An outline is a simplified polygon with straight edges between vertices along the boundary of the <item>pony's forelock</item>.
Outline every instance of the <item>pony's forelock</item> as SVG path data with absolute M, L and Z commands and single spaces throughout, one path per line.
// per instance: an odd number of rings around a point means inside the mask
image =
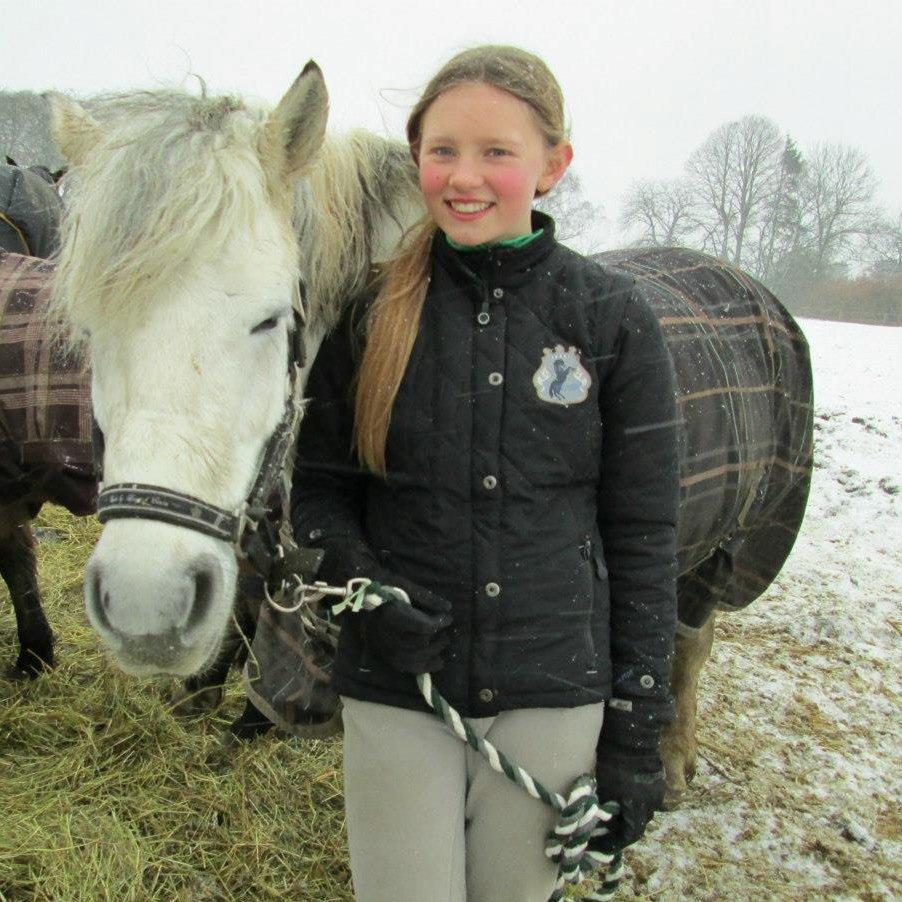
M 262 115 L 232 98 L 204 98 L 173 92 L 145 92 L 102 99 L 92 111 L 101 126 L 102 139 L 84 164 L 73 171 L 68 208 L 63 220 L 53 302 L 71 319 L 78 321 L 116 313 L 124 306 L 138 304 L 186 267 L 204 262 L 232 236 L 252 228 L 266 199 L 265 178 L 256 150 Z
M 187 267 L 204 263 L 236 237 L 248 234 L 268 206 L 284 224 L 286 240 L 299 244 L 299 263 L 307 282 L 311 317 L 327 329 L 337 320 L 345 304 L 365 286 L 374 257 L 379 258 L 406 226 L 420 203 L 415 173 L 406 145 L 360 131 L 327 140 L 293 193 L 286 184 L 281 195 L 260 156 L 267 151 L 262 136 L 266 113 L 234 98 L 205 98 L 177 92 L 154 91 L 103 98 L 91 109 L 104 137 L 91 155 L 71 176 L 69 210 L 64 216 L 53 304 L 70 322 L 85 323 L 147 302 Z

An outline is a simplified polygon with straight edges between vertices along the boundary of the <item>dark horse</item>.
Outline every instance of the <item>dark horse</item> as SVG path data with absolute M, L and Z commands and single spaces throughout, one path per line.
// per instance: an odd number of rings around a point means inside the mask
M 0 574 L 8 586 L 16 617 L 20 650 L 11 674 L 16 677 L 33 676 L 54 663 L 53 635 L 42 609 L 35 564 L 34 539 L 31 522 L 46 501 L 55 502 L 79 516 L 93 512 L 96 492 L 92 471 L 90 385 L 81 360 L 62 351 L 50 334 L 44 310 L 52 266 L 46 261 L 0 250 Z
M 678 530 L 678 625 L 673 687 L 678 717 L 661 742 L 671 796 L 678 794 L 695 771 L 696 693 L 699 673 L 711 649 L 715 611 L 736 611 L 748 605 L 769 587 L 790 553 L 803 519 L 812 473 L 813 437 L 812 375 L 807 343 L 796 321 L 763 285 L 729 263 L 683 248 L 613 251 L 595 258 L 632 274 L 661 323 L 675 367 L 680 428 L 681 503 Z

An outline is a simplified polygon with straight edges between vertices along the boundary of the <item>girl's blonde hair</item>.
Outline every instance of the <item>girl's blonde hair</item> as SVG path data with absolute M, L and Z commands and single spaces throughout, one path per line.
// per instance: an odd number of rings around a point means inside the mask
M 367 320 L 367 339 L 357 377 L 355 404 L 354 441 L 359 461 L 367 470 L 384 476 L 386 472 L 386 440 L 393 407 L 416 337 L 430 278 L 431 250 L 438 226 L 427 216 L 409 230 L 397 253 L 387 265 L 385 277 Z M 484 45 L 461 52 L 445 64 L 427 85 L 407 121 L 407 136 L 413 157 L 418 162 L 422 123 L 425 114 L 433 102 L 444 92 L 458 85 L 475 82 L 489 85 L 505 91 L 527 104 L 534 114 L 536 123 L 551 148 L 568 139 L 562 92 L 554 76 L 542 60 L 529 52 L 510 46 Z

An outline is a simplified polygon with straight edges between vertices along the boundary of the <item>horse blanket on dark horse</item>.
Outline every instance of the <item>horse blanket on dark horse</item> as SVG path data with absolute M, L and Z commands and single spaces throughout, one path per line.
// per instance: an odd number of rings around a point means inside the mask
M 609 252 L 596 257 L 597 261 L 630 273 L 661 323 L 675 365 L 680 431 L 681 504 L 678 531 L 678 629 L 690 635 L 704 625 L 714 610 L 734 611 L 745 607 L 767 589 L 786 560 L 802 523 L 812 472 L 813 434 L 812 377 L 807 344 L 796 321 L 765 287 L 734 266 L 691 250 L 668 248 Z M 308 736 L 304 721 L 333 714 L 338 702 L 329 686 L 331 648 L 305 629 L 296 615 L 282 614 L 264 604 L 248 667 L 248 696 L 258 708 L 282 726 Z
M 610 251 L 595 258 L 632 274 L 661 323 L 674 364 L 681 421 L 679 447 L 681 482 L 680 520 L 678 526 L 678 619 L 682 630 L 700 628 L 714 610 L 734 611 L 744 607 L 765 591 L 784 564 L 802 524 L 813 466 L 813 388 L 808 346 L 800 327 L 779 301 L 764 286 L 730 264 L 685 248 Z
M 0 164 L 0 249 L 47 259 L 58 247 L 58 233 L 62 207 L 62 203 L 48 171 L 43 167 L 24 168 L 8 162 Z
M 90 397 L 90 374 L 82 359 L 67 348 L 62 336 L 51 327 L 47 307 L 52 266 L 45 261 L 0 250 L 0 504 L 27 503 L 34 517 L 44 500 L 52 500 L 80 516 L 94 511 L 96 493 L 91 446 L 92 420 Z

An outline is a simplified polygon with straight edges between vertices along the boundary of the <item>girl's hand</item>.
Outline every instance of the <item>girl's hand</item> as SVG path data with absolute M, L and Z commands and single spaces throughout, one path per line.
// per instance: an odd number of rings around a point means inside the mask
M 447 629 L 452 622 L 450 601 L 400 577 L 382 575 L 383 585 L 403 589 L 410 597 L 410 605 L 397 597 L 389 599 L 378 607 L 364 614 L 363 636 L 368 649 L 396 670 L 410 674 L 432 673 L 442 668 L 442 654 L 451 640 Z
M 612 854 L 639 840 L 643 835 L 655 811 L 661 810 L 666 788 L 666 778 L 658 753 L 626 755 L 609 754 L 602 757 L 601 752 L 596 764 L 597 794 L 600 802 L 617 801 L 620 806 L 620 813 L 606 825 L 608 831 L 605 835 L 592 837 L 589 842 L 590 849 L 608 854 Z

